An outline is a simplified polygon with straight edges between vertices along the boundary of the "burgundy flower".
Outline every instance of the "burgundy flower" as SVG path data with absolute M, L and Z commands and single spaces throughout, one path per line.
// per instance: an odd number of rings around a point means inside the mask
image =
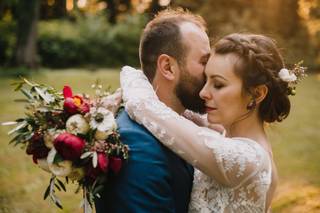
M 109 161 L 109 160 L 106 154 L 101 152 L 99 153 L 98 154 L 98 165 L 101 170 L 101 171 L 106 172 L 107 172 Z
M 85 146 L 85 141 L 82 139 L 76 136 L 69 133 L 61 133 L 54 141 L 54 146 L 58 153 L 66 160 L 74 160 L 80 157 L 82 153 Z
M 94 182 L 93 181 L 99 176 L 100 173 L 101 175 L 101 170 L 99 168 L 95 168 L 91 165 L 93 164 L 89 165 L 86 169 L 86 177 L 88 177 L 90 181 Z
M 73 96 L 71 88 L 68 86 L 64 86 L 63 90 L 63 94 L 65 99 L 64 104 L 64 110 L 70 114 L 72 115 L 78 113 L 86 114 L 90 109 L 89 103 L 84 100 L 83 97 L 75 95 L 76 96 Z
M 39 159 L 47 157 L 48 153 L 50 150 L 45 146 L 43 138 L 43 137 L 44 136 L 37 132 L 35 132 L 33 136 L 29 142 L 27 147 L 26 152 L 29 155 L 33 155 L 33 159 L 34 163 L 37 163 L 37 159 Z
M 122 166 L 122 160 L 120 158 L 116 157 L 111 157 L 110 160 L 110 168 L 117 174 L 120 170 Z

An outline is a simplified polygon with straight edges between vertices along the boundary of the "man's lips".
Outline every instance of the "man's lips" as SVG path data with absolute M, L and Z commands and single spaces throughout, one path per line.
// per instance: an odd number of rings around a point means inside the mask
M 206 106 L 206 108 L 205 106 L 206 112 L 210 112 L 211 111 L 217 110 L 217 108 L 213 107 Z

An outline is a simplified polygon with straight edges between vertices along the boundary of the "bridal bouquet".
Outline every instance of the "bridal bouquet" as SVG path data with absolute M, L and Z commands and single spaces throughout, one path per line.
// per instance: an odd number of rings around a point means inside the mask
M 34 163 L 44 170 L 52 174 L 49 184 L 44 194 L 44 200 L 48 197 L 60 208 L 62 208 L 61 202 L 55 194 L 55 190 L 66 191 L 65 185 L 71 181 L 77 183 L 79 187 L 77 191 L 83 189 L 83 207 L 86 212 L 91 212 L 94 197 L 99 197 L 99 192 L 102 188 L 107 178 L 118 173 L 123 163 L 128 157 L 128 147 L 121 143 L 115 119 L 115 116 L 119 108 L 122 99 L 117 90 L 113 95 L 102 91 L 102 85 L 95 85 L 91 86 L 95 89 L 95 95 L 91 98 L 87 95 L 73 95 L 72 89 L 68 86 L 64 87 L 62 93 L 49 86 L 41 84 L 33 83 L 23 78 L 21 81 L 16 83 L 16 91 L 20 91 L 25 95 L 26 99 L 20 100 L 26 102 L 25 112 L 25 116 L 16 120 L 15 122 L 7 122 L 2 125 L 16 125 L 16 127 L 7 133 L 14 136 L 10 142 L 16 145 L 22 145 L 25 149 L 27 155 L 31 155 Z

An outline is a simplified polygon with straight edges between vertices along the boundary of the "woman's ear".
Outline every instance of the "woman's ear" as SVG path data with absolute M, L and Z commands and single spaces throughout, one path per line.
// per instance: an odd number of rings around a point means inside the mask
M 173 58 L 166 54 L 161 54 L 158 58 L 157 62 L 157 66 L 159 73 L 160 74 L 165 78 L 170 81 L 174 80 L 176 75 L 174 67 L 176 62 Z
M 259 85 L 256 87 L 255 88 L 253 92 L 256 103 L 258 104 L 262 102 L 268 93 L 268 87 L 264 84 L 260 85 Z

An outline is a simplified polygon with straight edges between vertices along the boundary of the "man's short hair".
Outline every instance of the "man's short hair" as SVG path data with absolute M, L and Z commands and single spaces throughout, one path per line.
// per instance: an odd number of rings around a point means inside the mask
M 180 24 L 184 22 L 188 22 L 193 23 L 205 31 L 207 30 L 205 21 L 201 16 L 193 14 L 191 12 L 178 8 L 176 9 L 167 9 L 160 12 L 147 24 L 142 34 L 140 41 L 140 46 L 139 51 L 140 61 L 142 69 L 148 78 L 151 83 L 154 78 L 157 66 L 157 60 L 160 54 L 166 54 L 176 59 L 180 66 L 184 64 L 184 59 L 189 49 L 183 44 L 182 37 L 180 30 Z

